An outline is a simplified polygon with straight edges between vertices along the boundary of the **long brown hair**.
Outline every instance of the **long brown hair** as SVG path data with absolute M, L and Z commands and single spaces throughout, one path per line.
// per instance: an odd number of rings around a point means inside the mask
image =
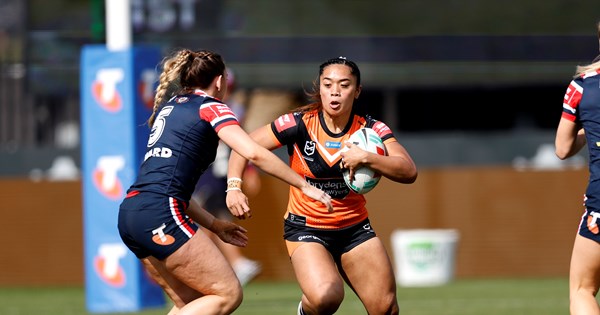
M 153 111 L 148 120 L 148 124 L 151 128 L 155 119 L 156 113 L 162 104 L 172 97 L 179 94 L 191 92 L 194 89 L 198 88 L 202 89 L 207 88 L 216 77 L 225 73 L 225 65 L 222 57 L 217 53 L 206 50 L 193 51 L 188 49 L 182 49 L 163 59 L 162 64 L 163 69 L 159 78 L 159 84 L 156 89 Z

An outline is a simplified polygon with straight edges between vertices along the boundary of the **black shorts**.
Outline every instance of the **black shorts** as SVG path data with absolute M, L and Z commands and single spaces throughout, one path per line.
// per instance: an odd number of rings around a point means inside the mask
M 307 227 L 303 225 L 291 221 L 288 216 L 284 222 L 284 239 L 291 242 L 313 242 L 322 244 L 332 255 L 336 261 L 339 261 L 341 255 L 351 250 L 360 244 L 372 238 L 376 237 L 376 233 L 372 228 L 368 218 L 357 224 L 345 228 L 332 230 Z M 299 216 L 295 215 L 296 219 Z
M 586 208 L 581 218 L 579 229 L 579 234 L 582 236 L 600 243 L 600 212 L 596 211 Z
M 160 260 L 164 259 L 174 252 L 190 239 L 199 228 L 185 213 L 186 203 L 171 197 L 149 192 L 143 192 L 124 199 L 119 208 L 118 225 L 119 234 L 125 245 L 139 258 L 152 256 Z
M 231 214 L 226 204 L 226 198 L 227 194 L 225 191 L 227 188 L 227 181 L 226 177 L 216 177 L 213 173 L 212 167 L 205 171 L 200 178 L 193 194 L 193 198 L 200 203 L 201 206 L 214 216 L 218 218 L 231 221 L 234 217 Z

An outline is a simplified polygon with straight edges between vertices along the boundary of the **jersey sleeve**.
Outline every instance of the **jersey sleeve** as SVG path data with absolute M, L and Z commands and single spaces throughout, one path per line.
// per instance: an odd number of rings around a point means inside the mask
M 233 125 L 240 125 L 238 120 L 231 108 L 225 104 L 215 100 L 208 100 L 202 104 L 200 108 L 200 118 L 209 122 L 217 133 L 221 130 L 220 129 L 226 126 Z
M 391 129 L 384 123 L 380 121 L 373 119 L 369 122 L 368 126 L 374 130 L 379 136 L 385 144 L 386 140 L 392 139 L 397 141 Z
M 583 89 L 582 84 L 583 80 L 582 78 L 578 78 L 571 81 L 565 93 L 563 101 L 563 106 L 562 117 L 571 121 L 576 122 L 578 115 L 578 106 L 581 101 L 583 93 Z
M 288 113 L 278 117 L 278 118 L 271 123 L 271 129 L 274 135 L 277 140 L 282 145 L 286 145 L 295 141 L 298 129 L 299 120 L 301 116 L 297 114 Z

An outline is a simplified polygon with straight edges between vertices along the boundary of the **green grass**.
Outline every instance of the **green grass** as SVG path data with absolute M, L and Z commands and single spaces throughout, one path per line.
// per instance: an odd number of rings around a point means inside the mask
M 457 280 L 443 286 L 408 288 L 398 287 L 398 298 L 402 315 L 432 315 L 436 314 L 453 315 L 495 315 L 568 314 L 568 283 L 566 278 L 547 278 L 542 279 L 487 279 Z M 46 287 L 42 288 L 16 287 L 0 287 L 0 314 L 5 315 L 80 315 L 89 314 L 85 308 L 85 297 L 83 288 Z M 271 315 L 294 314 L 301 294 L 296 282 L 254 282 L 245 287 L 244 301 L 235 314 L 244 315 Z M 337 314 L 366 314 L 360 302 L 351 290 L 346 290 L 346 297 Z M 147 310 L 136 313 L 110 313 L 117 315 L 135 314 L 142 315 L 163 315 L 167 312 L 166 308 Z

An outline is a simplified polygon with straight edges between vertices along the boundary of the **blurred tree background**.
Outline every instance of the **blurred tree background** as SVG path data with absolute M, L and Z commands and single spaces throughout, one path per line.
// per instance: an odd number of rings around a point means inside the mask
M 532 158 L 540 147 L 552 140 L 553 130 L 560 116 L 562 97 L 576 65 L 591 61 L 598 53 L 596 26 L 600 5 L 598 1 L 575 2 L 568 0 L 493 1 L 489 0 L 426 1 L 418 0 L 314 0 L 292 1 L 262 0 L 131 0 L 133 40 L 135 45 L 157 45 L 166 53 L 178 47 L 203 48 L 219 51 L 235 71 L 241 86 L 248 91 L 274 89 L 300 95 L 316 76 L 319 64 L 329 58 L 343 55 L 359 63 L 363 76 L 364 92 L 359 102 L 363 109 L 391 125 L 421 166 L 487 165 L 512 163 L 518 157 Z M 104 0 L 0 0 L 0 176 L 32 176 L 51 168 L 58 158 L 67 158 L 77 166 L 79 162 L 79 55 L 83 45 L 104 43 Z M 446 154 L 431 154 L 431 147 L 444 147 Z

